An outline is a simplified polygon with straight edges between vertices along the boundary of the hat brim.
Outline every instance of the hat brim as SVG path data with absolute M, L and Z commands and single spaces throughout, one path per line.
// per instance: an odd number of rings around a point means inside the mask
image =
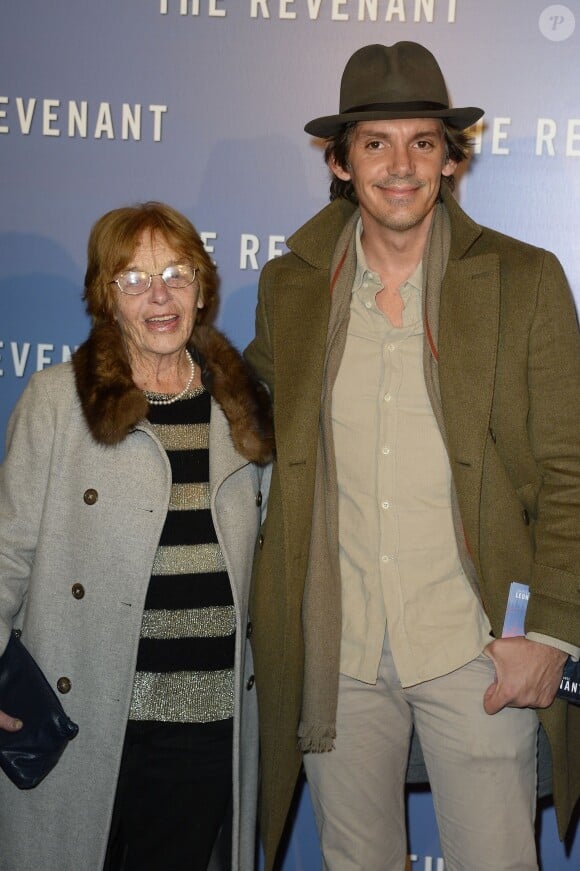
M 316 137 L 325 139 L 335 136 L 347 123 L 355 121 L 380 120 L 391 120 L 421 118 L 440 118 L 456 129 L 463 130 L 475 124 L 484 114 L 484 110 L 477 107 L 460 108 L 435 110 L 431 109 L 420 110 L 416 108 L 408 111 L 398 110 L 389 111 L 386 109 L 366 110 L 316 118 L 305 125 L 304 130 L 309 134 Z

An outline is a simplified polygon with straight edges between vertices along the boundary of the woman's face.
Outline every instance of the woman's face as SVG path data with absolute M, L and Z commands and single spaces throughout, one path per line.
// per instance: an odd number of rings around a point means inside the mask
M 155 275 L 148 290 L 138 295 L 129 295 L 120 291 L 117 286 L 113 285 L 116 295 L 116 319 L 127 343 L 132 366 L 138 366 L 143 363 L 154 364 L 160 362 L 158 358 L 175 356 L 179 358 L 189 339 L 195 322 L 197 309 L 203 307 L 197 276 L 192 284 L 180 289 L 168 288 L 159 274 L 168 266 L 186 262 L 185 258 L 174 250 L 160 234 L 147 232 L 142 234 L 135 249 L 132 261 L 121 271 L 140 270 Z

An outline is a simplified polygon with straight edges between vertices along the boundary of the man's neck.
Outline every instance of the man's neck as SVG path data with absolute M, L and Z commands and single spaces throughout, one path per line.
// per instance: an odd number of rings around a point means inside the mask
M 390 321 L 394 327 L 401 327 L 403 323 L 403 310 L 404 306 L 400 291 L 401 286 L 410 278 L 423 257 L 433 217 L 432 213 L 417 226 L 405 231 L 394 231 L 365 221 L 363 215 L 361 242 L 368 267 L 379 275 L 384 288 L 375 297 L 377 306 Z
M 361 215 L 362 225 L 361 242 L 367 263 L 370 269 L 379 274 L 386 285 L 397 287 L 410 277 L 423 257 L 428 238 L 433 217 L 433 212 L 418 225 L 408 230 L 402 231 L 391 230 L 377 225 L 373 222 L 365 221 L 365 216 Z

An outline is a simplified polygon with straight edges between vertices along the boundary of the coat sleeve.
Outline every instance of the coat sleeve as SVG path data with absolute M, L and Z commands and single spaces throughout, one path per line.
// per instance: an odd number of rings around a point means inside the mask
M 530 332 L 528 366 L 529 408 L 528 427 L 533 452 L 542 474 L 535 530 L 535 555 L 530 586 L 531 593 L 526 622 L 526 632 L 535 632 L 580 646 L 580 339 L 574 302 L 561 266 L 553 255 L 546 254 L 538 287 L 536 309 Z
M 44 501 L 48 483 L 55 427 L 55 416 L 49 399 L 43 387 L 42 374 L 35 374 L 30 380 L 19 400 L 8 424 L 6 454 L 0 469 L 0 653 L 4 650 L 8 641 L 14 618 L 20 609 L 25 598 L 40 531 Z

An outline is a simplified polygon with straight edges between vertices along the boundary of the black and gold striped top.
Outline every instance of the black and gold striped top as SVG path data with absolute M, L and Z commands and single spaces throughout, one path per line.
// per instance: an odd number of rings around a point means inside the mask
M 231 587 L 210 511 L 209 482 L 209 426 L 211 406 L 209 393 L 201 386 L 173 404 L 150 406 L 149 420 L 167 453 L 171 467 L 172 483 L 169 509 L 156 554 L 144 611 L 130 714 L 132 720 L 190 723 L 208 723 L 233 717 L 235 616 Z

